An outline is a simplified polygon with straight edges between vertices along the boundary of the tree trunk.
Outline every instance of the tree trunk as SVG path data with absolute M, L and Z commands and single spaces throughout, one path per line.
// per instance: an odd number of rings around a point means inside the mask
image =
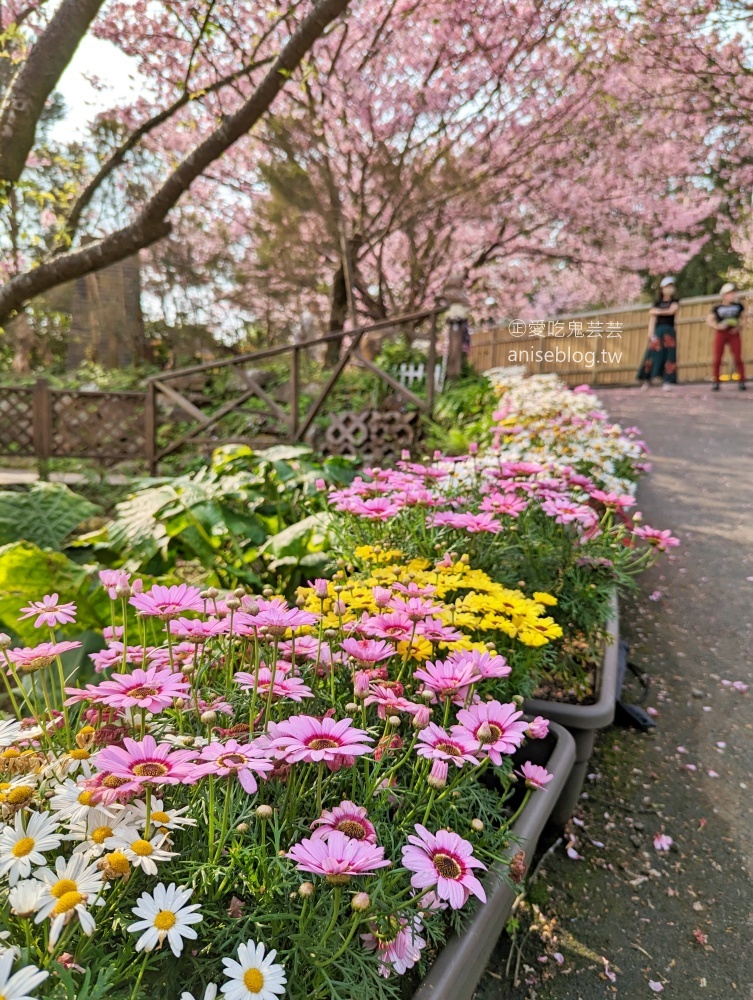
M 103 0 L 63 0 L 46 28 L 9 84 L 0 106 L 0 182 L 15 183 L 19 180 L 35 140 L 37 123 L 47 101 L 93 20 L 103 4 Z
M 330 333 L 342 331 L 348 315 L 349 306 L 346 283 L 344 263 L 342 261 L 335 274 L 332 287 L 329 329 Z M 327 343 L 324 362 L 327 367 L 334 366 L 339 359 L 342 345 L 342 340 L 332 340 Z
M 61 255 L 11 279 L 0 288 L 0 326 L 33 297 L 58 285 L 103 268 L 155 243 L 169 234 L 171 227 L 166 217 L 191 185 L 204 171 L 258 122 L 304 57 L 329 24 L 346 9 L 349 0 L 319 0 L 284 46 L 262 81 L 246 102 L 182 160 L 147 202 L 131 223 L 96 242 Z

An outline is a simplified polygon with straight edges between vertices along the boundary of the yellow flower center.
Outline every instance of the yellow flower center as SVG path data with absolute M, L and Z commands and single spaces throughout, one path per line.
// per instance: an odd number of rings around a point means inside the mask
M 125 855 L 119 851 L 115 851 L 106 855 L 104 859 L 104 863 L 112 874 L 118 876 L 126 876 L 130 870 L 130 863 Z
M 154 926 L 161 931 L 168 931 L 176 924 L 177 919 L 174 913 L 168 910 L 161 910 L 154 919 Z
M 134 698 L 141 699 L 148 697 L 152 697 L 158 694 L 158 689 L 153 687 L 142 686 L 131 689 L 128 693 L 129 696 Z
M 157 777 L 162 776 L 168 773 L 169 768 L 163 764 L 155 761 L 138 764 L 133 767 L 133 773 L 138 776 L 145 777 Z
M 23 837 L 15 844 L 12 850 L 12 854 L 17 858 L 22 858 L 27 856 L 34 850 L 35 842 L 33 838 L 29 837 Z
M 51 895 L 58 899 L 69 893 L 76 892 L 77 890 L 77 883 L 70 879 L 60 879 L 50 890 Z
M 352 839 L 363 840 L 366 836 L 367 832 L 365 827 L 359 821 L 350 819 L 341 821 L 337 824 L 336 829 Z
M 339 746 L 339 743 L 335 740 L 324 737 L 318 737 L 311 740 L 308 744 L 309 748 L 313 750 L 321 750 L 335 748 Z
M 89 751 L 85 749 L 81 748 L 77 748 L 70 752 L 70 757 L 74 760 L 88 760 L 91 756 Z
M 92 800 L 93 792 L 88 790 L 85 790 L 80 793 L 77 798 L 78 803 L 86 806 L 90 805 Z
M 7 793 L 7 802 L 12 805 L 19 805 L 29 801 L 33 796 L 34 792 L 33 788 L 26 786 L 18 786 Z
M 156 823 L 162 824 L 166 824 L 170 822 L 170 816 L 166 812 L 162 811 L 154 811 L 151 815 L 152 820 Z
M 17 748 L 11 747 L 3 750 L 0 754 L 0 759 L 7 759 L 16 758 L 21 756 L 21 752 Z M 0 1000 L 2 1000 L 1 996 Z
M 249 992 L 253 994 L 260 994 L 264 986 L 264 977 L 258 968 L 253 968 L 248 970 L 244 973 L 243 980 L 244 985 Z
M 101 826 L 92 831 L 91 836 L 92 841 L 97 844 L 103 844 L 105 840 L 113 835 L 113 832 L 111 828 L 107 826 Z
M 437 853 L 433 855 L 433 863 L 439 875 L 447 879 L 458 879 L 462 873 L 460 866 L 455 859 L 442 853 Z
M 69 891 L 62 895 L 51 912 L 52 917 L 69 912 L 76 906 L 86 900 L 86 896 L 76 891 Z
M 148 857 L 153 853 L 154 849 L 150 842 L 143 839 L 138 839 L 131 844 L 131 850 L 137 855 L 141 857 Z
M 110 789 L 116 789 L 128 783 L 128 779 L 127 779 L 113 775 L 108 775 L 102 782 L 103 786 Z

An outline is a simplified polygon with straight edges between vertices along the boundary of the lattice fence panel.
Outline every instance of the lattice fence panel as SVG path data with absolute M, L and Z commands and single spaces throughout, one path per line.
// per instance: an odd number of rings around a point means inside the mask
M 72 392 L 58 390 L 51 392 L 52 427 L 51 440 L 51 454 L 57 457 L 72 457 L 120 460 L 143 458 L 145 445 L 144 396 L 138 393 Z
M 325 450 L 332 454 L 359 457 L 367 462 L 382 463 L 397 461 L 404 449 L 411 450 L 417 442 L 420 424 L 417 412 L 368 410 L 359 413 L 351 412 L 332 414 L 325 436 Z
M 7 456 L 33 456 L 35 452 L 34 445 L 33 400 L 34 396 L 32 388 L 1 387 L 0 392 L 0 454 Z

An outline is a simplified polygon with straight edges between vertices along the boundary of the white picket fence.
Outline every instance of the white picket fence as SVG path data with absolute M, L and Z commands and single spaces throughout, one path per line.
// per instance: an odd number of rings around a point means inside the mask
M 425 380 L 426 376 L 426 365 L 422 363 L 404 363 L 399 364 L 398 376 L 398 380 L 403 387 L 410 388 L 416 382 L 421 382 Z M 446 375 L 446 356 L 441 361 L 437 361 L 435 365 L 435 391 L 441 392 L 443 388 Z

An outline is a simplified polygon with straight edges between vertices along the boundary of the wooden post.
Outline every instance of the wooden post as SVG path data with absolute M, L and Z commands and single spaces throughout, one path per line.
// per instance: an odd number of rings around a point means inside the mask
M 433 406 L 435 390 L 436 343 L 437 329 L 437 313 L 435 312 L 431 315 L 429 343 L 427 356 L 426 389 L 427 413 L 431 417 L 433 413 Z
M 147 386 L 145 397 L 144 423 L 145 437 L 145 455 L 149 476 L 156 476 L 158 472 L 156 450 L 156 388 L 154 383 L 150 382 Z
M 38 462 L 40 478 L 44 480 L 48 478 L 48 465 L 52 450 L 52 412 L 49 385 L 45 379 L 37 379 L 34 386 L 33 395 L 33 435 L 35 456 Z
M 298 345 L 294 344 L 292 350 L 290 381 L 290 435 L 291 441 L 295 441 L 298 428 L 299 414 L 299 379 L 300 349 Z

